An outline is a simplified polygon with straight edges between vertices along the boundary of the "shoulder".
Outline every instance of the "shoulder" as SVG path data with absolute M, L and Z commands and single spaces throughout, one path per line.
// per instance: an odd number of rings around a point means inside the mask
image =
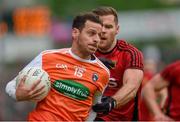
M 180 71 L 180 60 L 176 61 L 167 65 L 162 71 L 162 73 L 167 73 L 165 72 L 169 73 L 168 72 L 170 73 L 171 72 L 175 72 Z
M 180 60 L 178 60 L 166 66 L 169 67 L 174 68 L 178 66 L 180 66 Z
M 132 68 L 136 68 L 143 69 L 143 55 L 141 51 L 139 50 L 134 46 L 124 40 L 118 40 L 117 45 L 117 49 L 121 50 L 119 51 L 123 51 L 125 52 L 124 55 L 127 60 L 127 62 L 129 62 L 127 67 Z
M 142 59 L 143 55 L 142 52 L 133 45 L 129 43 L 124 40 L 118 40 L 117 44 L 117 48 L 121 51 L 124 51 L 128 53 L 125 53 L 131 56 L 141 57 Z
M 175 77 L 179 77 L 180 67 L 180 61 L 175 61 L 177 62 L 174 62 L 170 64 L 167 65 L 160 73 L 161 77 L 164 77 L 162 78 L 168 80 L 166 81 L 176 82 L 176 80 L 173 80 L 177 78 Z
M 67 53 L 68 53 L 70 48 L 64 48 L 60 49 L 57 49 L 45 50 L 41 52 L 43 54 L 41 55 L 53 54 L 62 53 L 60 54 Z
M 139 50 L 133 45 L 124 40 L 118 40 L 117 45 L 117 46 L 120 50 L 131 51 L 135 51 L 139 53 L 141 53 L 141 51 Z

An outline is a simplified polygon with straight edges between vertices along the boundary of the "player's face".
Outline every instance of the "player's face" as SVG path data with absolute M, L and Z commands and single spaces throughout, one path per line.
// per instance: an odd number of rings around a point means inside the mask
M 99 24 L 94 22 L 89 21 L 88 20 L 85 24 L 84 28 L 80 31 L 78 29 L 79 33 L 77 37 L 77 44 L 78 46 L 77 47 L 79 48 L 78 51 L 79 49 L 82 54 L 83 52 L 83 55 L 89 55 L 95 53 L 98 47 L 98 45 L 100 41 L 100 36 L 102 29 L 102 25 Z
M 105 52 L 114 47 L 114 45 L 113 45 L 115 42 L 116 37 L 115 37 L 119 31 L 119 26 L 115 23 L 114 18 L 114 16 L 112 15 L 106 15 L 104 16 L 100 16 L 100 18 L 103 24 L 102 32 L 101 36 L 101 40 L 98 48 L 103 51 L 105 51 Z

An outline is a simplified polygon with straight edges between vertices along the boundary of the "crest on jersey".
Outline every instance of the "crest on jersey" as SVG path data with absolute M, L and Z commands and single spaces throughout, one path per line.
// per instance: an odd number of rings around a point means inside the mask
M 92 79 L 95 83 L 97 81 L 99 76 L 97 75 L 99 74 L 94 73 L 93 72 Z

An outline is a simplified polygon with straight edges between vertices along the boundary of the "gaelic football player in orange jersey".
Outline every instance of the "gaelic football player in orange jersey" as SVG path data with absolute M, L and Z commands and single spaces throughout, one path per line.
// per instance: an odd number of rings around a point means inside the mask
M 74 18 L 72 28 L 72 47 L 63 49 L 49 50 L 44 51 L 41 53 L 29 64 L 25 67 L 40 67 L 46 71 L 50 75 L 51 83 L 51 89 L 48 95 L 42 101 L 38 102 L 36 108 L 28 115 L 28 120 L 33 121 L 48 121 L 46 120 L 55 121 L 86 121 L 88 117 L 91 110 L 92 105 L 96 103 L 99 98 L 100 98 L 103 91 L 109 80 L 109 70 L 98 60 L 94 54 L 97 49 L 98 45 L 100 41 L 100 35 L 102 27 L 102 24 L 98 17 L 94 13 L 87 12 L 79 15 Z M 36 81 L 34 85 L 30 88 L 26 88 L 24 85 L 25 77 L 20 81 L 20 83 L 16 88 L 16 78 L 8 83 L 6 87 L 6 92 L 12 97 L 18 101 L 32 100 L 36 100 L 39 95 L 43 92 L 44 86 L 39 89 L 35 89 L 38 84 L 39 84 L 40 80 Z

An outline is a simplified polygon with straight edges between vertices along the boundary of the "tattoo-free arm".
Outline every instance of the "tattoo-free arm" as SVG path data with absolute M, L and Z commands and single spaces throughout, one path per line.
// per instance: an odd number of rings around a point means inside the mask
M 160 90 L 168 86 L 170 84 L 167 81 L 162 78 L 160 74 L 155 75 L 147 84 L 146 84 L 142 90 L 143 97 L 145 101 L 146 102 L 149 109 L 154 116 L 154 119 L 157 120 L 173 120 L 171 119 L 165 115 L 164 115 L 159 106 L 157 102 L 156 101 L 156 94 L 155 92 Z
M 143 77 L 143 71 L 138 69 L 129 69 L 125 70 L 123 77 L 123 86 L 115 93 L 116 94 L 112 96 L 116 101 L 117 102 L 117 106 L 115 107 L 120 107 L 124 105 L 134 98 L 135 97 L 139 87 L 142 81 Z

